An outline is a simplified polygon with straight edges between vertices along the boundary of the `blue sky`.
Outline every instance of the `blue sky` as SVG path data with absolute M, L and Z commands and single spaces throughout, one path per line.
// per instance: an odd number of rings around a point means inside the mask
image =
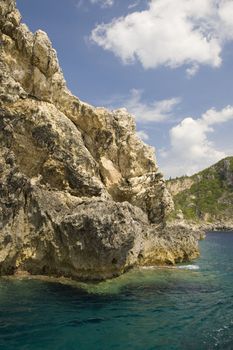
M 233 155 L 233 31 L 233 0 L 227 0 L 92 0 L 17 0 L 24 21 L 32 31 L 41 29 L 47 32 L 57 52 L 69 89 L 81 99 L 97 106 L 105 106 L 111 109 L 125 107 L 136 116 L 138 133 L 145 141 L 156 148 L 156 155 L 158 162 L 166 177 L 194 173 L 228 155 Z

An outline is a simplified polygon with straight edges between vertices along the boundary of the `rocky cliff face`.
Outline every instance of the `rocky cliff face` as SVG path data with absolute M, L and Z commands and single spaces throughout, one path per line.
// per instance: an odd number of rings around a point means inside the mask
M 207 229 L 233 229 L 233 157 L 228 157 L 208 168 L 190 177 L 183 177 L 167 181 L 167 187 L 173 196 L 175 205 L 175 210 L 172 215 L 181 221 L 183 220 L 195 223 Z
M 165 227 L 166 216 L 173 207 L 173 202 L 155 162 L 153 150 L 142 142 L 136 135 L 134 118 L 123 109 L 111 112 L 103 108 L 95 108 L 74 97 L 67 88 L 56 54 L 46 34 L 39 30 L 33 35 L 25 24 L 21 24 L 21 17 L 15 6 L 15 0 L 0 0 L 0 199 L 0 274 L 11 274 L 21 270 L 34 274 L 45 274 L 70 276 L 76 278 L 101 279 L 118 275 L 136 264 L 173 263 L 198 256 L 197 240 L 194 234 L 179 226 L 171 228 Z

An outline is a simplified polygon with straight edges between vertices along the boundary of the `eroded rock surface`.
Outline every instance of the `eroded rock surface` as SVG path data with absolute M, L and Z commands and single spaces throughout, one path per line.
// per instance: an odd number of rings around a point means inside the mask
M 26 271 L 33 274 L 41 274 L 70 276 L 74 278 L 99 279 L 117 276 L 136 264 L 174 263 L 198 256 L 197 237 L 187 229 L 178 226 L 166 227 L 165 223 L 167 215 L 173 207 L 173 202 L 154 158 L 154 150 L 142 142 L 136 135 L 134 118 L 124 109 L 110 112 L 104 108 L 96 108 L 82 102 L 68 90 L 55 52 L 46 33 L 40 30 L 33 35 L 25 24 L 21 24 L 21 17 L 15 6 L 15 0 L 0 0 L 0 199 L 0 274 L 12 274 L 18 271 Z

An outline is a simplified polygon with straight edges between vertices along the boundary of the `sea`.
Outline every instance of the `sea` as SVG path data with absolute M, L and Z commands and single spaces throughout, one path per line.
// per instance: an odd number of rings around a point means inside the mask
M 133 270 L 116 279 L 98 283 L 68 283 L 64 280 L 55 281 L 18 278 L 0 278 L 0 350 L 139 350 L 208 350 L 212 349 L 233 350 L 233 232 L 209 232 L 205 240 L 200 242 L 201 257 L 192 263 L 180 265 L 174 268 L 156 268 L 150 267 Z

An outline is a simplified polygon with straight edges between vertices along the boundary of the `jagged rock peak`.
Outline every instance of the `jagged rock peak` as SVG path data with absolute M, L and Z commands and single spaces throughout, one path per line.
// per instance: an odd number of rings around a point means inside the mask
M 40 30 L 33 34 L 21 21 L 21 17 L 12 0 L 0 1 L 0 81 L 0 157 L 1 161 L 0 174 L 0 273 L 9 273 L 24 270 L 33 274 L 37 273 L 70 276 L 80 278 L 105 278 L 118 275 L 136 264 L 171 263 L 198 255 L 197 242 L 185 227 L 164 228 L 167 215 L 174 206 L 154 157 L 154 150 L 145 144 L 137 137 L 134 118 L 124 109 L 109 112 L 106 108 L 96 108 L 81 101 L 68 90 L 56 54 L 46 33 Z

